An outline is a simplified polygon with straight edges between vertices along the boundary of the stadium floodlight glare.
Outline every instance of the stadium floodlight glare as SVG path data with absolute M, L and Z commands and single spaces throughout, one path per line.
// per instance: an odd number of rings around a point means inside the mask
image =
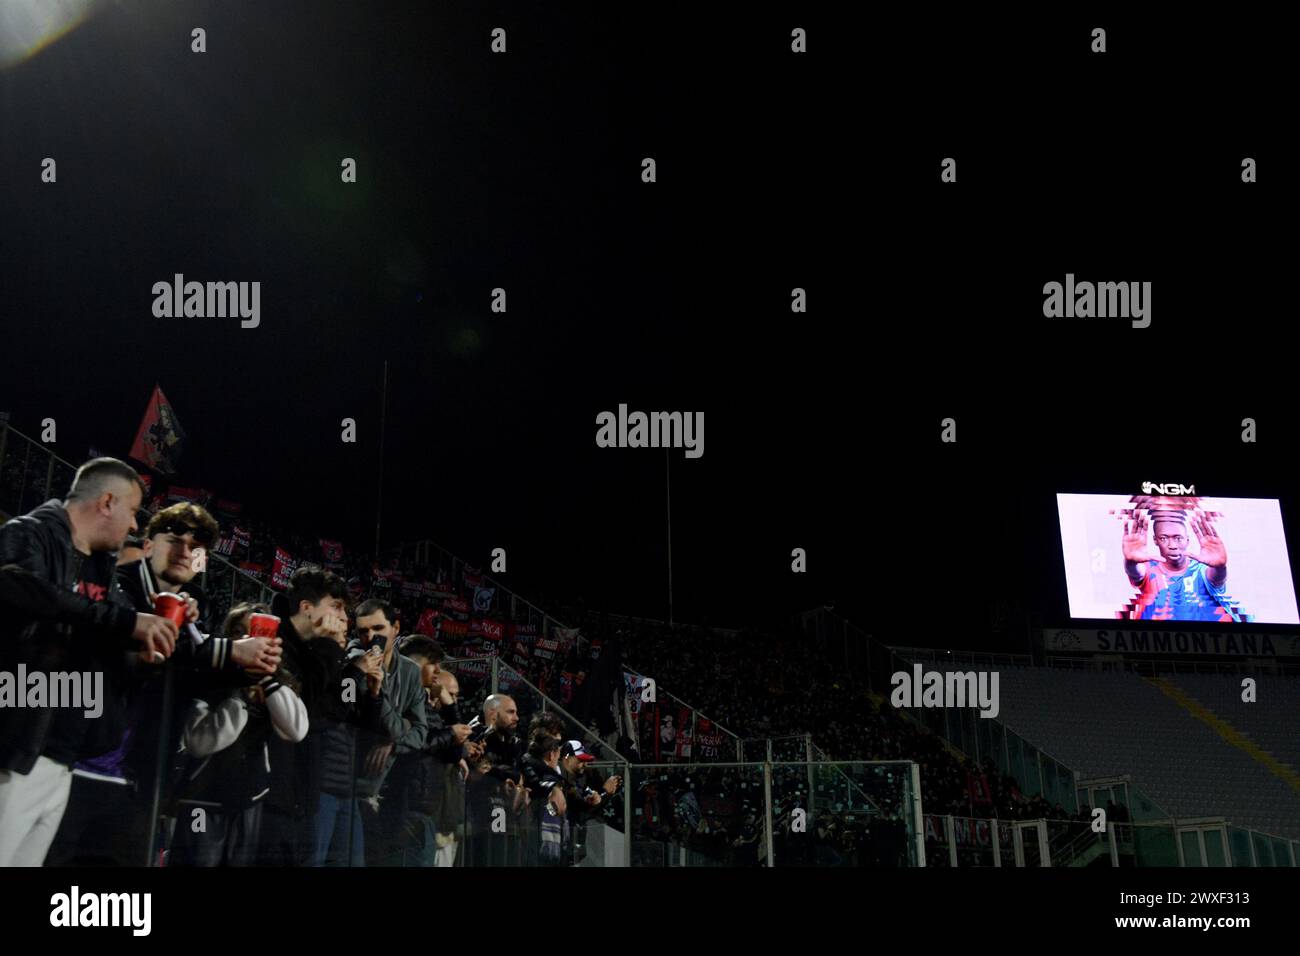
M 0 68 L 5 68 L 22 62 L 44 49 L 82 23 L 101 0 L 3 0 L 0 4 Z

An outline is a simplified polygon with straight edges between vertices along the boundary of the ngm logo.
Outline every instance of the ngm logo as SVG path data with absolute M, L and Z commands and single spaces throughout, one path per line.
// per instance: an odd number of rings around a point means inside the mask
M 1180 484 L 1157 484 L 1149 482 L 1143 482 L 1141 487 L 1144 494 L 1177 495 L 1195 495 L 1195 490 L 1194 486 L 1184 486 Z

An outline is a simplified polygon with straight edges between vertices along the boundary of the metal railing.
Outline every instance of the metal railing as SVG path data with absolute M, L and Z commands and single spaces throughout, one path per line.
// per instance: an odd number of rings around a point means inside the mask
M 1002 720 L 977 716 L 971 708 L 899 708 L 918 723 L 947 740 L 955 747 L 974 759 L 978 767 L 985 758 L 991 759 L 999 772 L 1014 777 L 1023 793 L 1057 803 L 1071 813 L 1077 810 L 1077 771 L 1017 733 Z M 894 670 L 910 669 L 912 661 L 891 650 Z M 942 663 L 945 656 L 925 658 Z

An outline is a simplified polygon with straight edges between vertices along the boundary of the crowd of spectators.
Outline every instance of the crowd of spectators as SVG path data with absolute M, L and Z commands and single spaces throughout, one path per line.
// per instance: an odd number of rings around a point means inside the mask
M 789 628 L 766 631 L 692 627 L 608 616 L 581 607 L 556 607 L 554 616 L 583 635 L 551 658 L 509 659 L 509 648 L 476 640 L 440 639 L 452 655 L 476 655 L 495 650 L 549 696 L 571 705 L 573 688 L 585 678 L 585 643 L 594 640 L 621 647 L 623 664 L 638 673 L 654 677 L 659 687 L 738 737 L 748 739 L 810 734 L 818 750 L 836 760 L 914 760 L 920 764 L 922 799 L 926 812 L 996 816 L 1003 819 L 1071 819 L 1076 815 L 1038 795 L 1023 794 L 1015 781 L 986 760 L 982 767 L 869 692 L 865 683 L 809 649 L 801 635 Z M 259 536 L 313 557 L 320 554 L 319 543 L 281 529 L 265 528 L 263 535 L 254 535 L 254 551 L 265 557 L 274 546 L 258 546 Z M 383 560 L 402 583 L 449 576 L 447 566 L 422 565 L 393 556 Z M 404 593 L 399 582 L 383 595 L 394 603 L 406 622 L 418 620 L 433 605 L 424 595 Z M 377 564 L 346 553 L 345 576 L 365 594 L 374 594 Z M 498 603 L 485 617 L 508 622 L 508 611 Z M 462 585 L 456 589 L 458 598 L 471 603 L 474 595 Z M 264 527 L 248 521 L 255 533 Z
M 611 627 L 621 631 L 627 665 L 641 673 L 654 676 L 658 683 L 743 739 L 808 734 L 819 749 L 834 760 L 914 760 L 920 765 L 923 808 L 929 813 L 997 816 L 1004 819 L 1072 818 L 1067 808 L 1036 795 L 1023 794 L 1014 779 L 986 760 L 981 767 L 971 758 L 951 748 L 946 741 L 895 710 L 880 696 L 871 694 L 864 680 L 847 674 L 807 648 L 798 632 L 729 631 L 622 619 L 602 621 L 598 614 L 575 615 L 584 632 L 597 633 Z
M 546 694 L 576 712 L 587 725 L 583 738 L 606 740 L 628 756 L 638 758 L 606 702 L 624 663 L 741 739 L 810 734 L 819 751 L 836 760 L 914 760 L 920 765 L 922 798 L 926 813 L 998 816 L 1004 819 L 1071 818 L 1062 806 L 1020 792 L 1014 781 L 987 762 L 982 768 L 869 692 L 864 682 L 809 649 L 796 633 L 775 626 L 771 631 L 706 629 L 608 617 L 579 608 L 556 608 L 551 622 L 560 638 L 552 649 L 537 654 L 538 644 L 552 634 L 530 625 L 529 640 L 514 643 L 509 603 L 498 595 L 480 603 L 481 572 L 460 562 L 416 563 L 413 551 L 389 553 L 376 560 L 367 552 L 290 529 L 241 511 L 222 516 L 222 536 L 229 537 L 236 526 L 248 536 L 212 565 L 211 617 L 216 621 L 235 603 L 270 595 L 249 593 L 251 581 L 269 588 L 278 549 L 294 563 L 326 566 L 346 582 L 351 601 L 377 597 L 388 602 L 408 633 L 416 629 L 437 639 L 450 657 L 496 654 Z M 760 791 L 740 774 L 721 771 L 638 782 L 635 792 L 638 831 L 716 861 L 751 862 L 750 849 L 762 856 Z M 815 822 L 813 840 L 797 842 L 798 847 L 815 847 L 822 860 L 879 859 L 893 854 L 890 818 L 901 814 L 902 806 L 890 806 L 873 831 L 869 816 L 849 810 L 823 812 Z M 809 797 L 796 781 L 786 801 L 773 796 L 778 819 Z M 582 693 L 603 644 L 607 655 L 599 688 L 588 681 L 586 700 Z M 482 669 L 468 677 L 471 696 L 487 696 Z M 483 623 L 501 625 L 502 636 L 489 636 Z M 612 819 L 617 809 L 607 805 L 602 815 Z

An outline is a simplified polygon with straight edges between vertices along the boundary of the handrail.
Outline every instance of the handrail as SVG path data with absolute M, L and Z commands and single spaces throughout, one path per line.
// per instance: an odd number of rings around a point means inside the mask
M 553 709 L 589 735 L 600 745 L 601 749 L 614 754 L 613 761 L 628 766 L 630 762 L 610 746 L 597 734 L 592 732 L 587 726 L 567 712 L 564 708 L 544 693 L 523 675 L 509 665 L 497 658 L 498 675 L 501 670 L 508 671 L 540 697 L 544 703 L 544 710 Z
M 497 580 L 484 572 L 480 572 L 481 576 L 499 590 L 521 601 L 541 614 L 544 620 L 549 619 L 561 628 L 570 629 L 566 624 L 527 599 L 519 596 L 517 592 L 500 584 Z M 406 547 L 431 546 L 455 561 L 465 562 L 465 560 L 432 539 L 424 538 L 416 541 L 401 542 L 388 552 L 397 551 L 400 557 Z M 709 721 L 715 727 L 738 741 L 742 739 L 739 735 L 731 731 L 695 707 L 664 689 L 662 692 L 687 709 Z M 654 622 L 650 619 L 635 619 L 628 615 L 607 614 L 606 618 L 620 618 L 626 620 L 642 620 Z M 624 664 L 622 669 L 642 679 L 647 676 Z M 677 625 L 685 627 L 699 627 L 699 625 Z M 728 630 L 722 628 L 716 630 Z
M 1079 856 L 1086 847 L 1102 841 L 1104 835 L 1092 831 L 1090 824 L 1088 829 L 1081 833 L 1070 837 L 1061 848 L 1053 847 L 1049 837 L 1049 848 L 1051 855 L 1051 860 L 1054 867 L 1059 862 L 1067 865 Z M 1068 830 L 1065 835 L 1069 836 Z
M 1003 730 L 1012 732 L 1023 742 L 1027 743 L 1040 754 L 1050 759 L 1059 766 L 1068 770 L 1072 777 L 1072 787 L 1077 790 L 1077 782 L 1080 777 L 1079 773 L 1075 768 L 1056 757 L 1044 748 L 1035 743 L 1023 734 L 1016 730 L 1005 720 L 998 718 L 993 719 L 1002 726 Z M 893 648 L 889 648 L 892 657 L 899 657 L 895 653 Z M 966 754 L 977 759 L 977 755 Z M 945 733 L 944 739 L 948 739 Z
M 42 453 L 49 455 L 52 461 L 75 471 L 77 467 L 57 454 L 52 450 L 33 440 L 6 422 L 0 422 L 0 434 L 11 434 L 33 446 Z M 207 554 L 209 563 L 215 561 L 226 566 L 233 573 L 244 578 L 260 587 L 265 587 L 274 591 L 275 589 L 254 577 L 228 560 L 223 556 L 209 550 Z M 146 508 L 141 508 L 148 514 L 153 514 Z M 0 450 L 4 449 L 4 443 L 0 443 Z

